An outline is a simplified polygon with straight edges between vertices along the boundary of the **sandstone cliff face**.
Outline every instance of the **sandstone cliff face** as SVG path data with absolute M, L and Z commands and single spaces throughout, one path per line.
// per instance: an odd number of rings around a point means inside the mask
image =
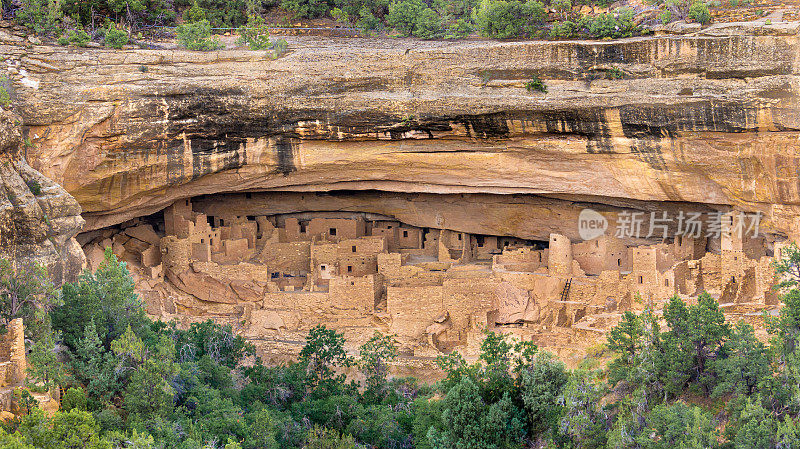
M 762 34 L 644 37 L 611 42 L 443 42 L 291 39 L 289 54 L 275 61 L 256 51 L 223 51 L 209 54 L 160 50 L 104 51 L 20 45 L 8 37 L 0 43 L 0 52 L 7 55 L 23 117 L 35 147 L 27 150 L 31 165 L 66 188 L 83 207 L 88 229 L 96 229 L 160 210 L 177 199 L 222 192 L 364 190 L 427 194 L 468 194 L 496 206 L 485 220 L 464 221 L 440 211 L 420 213 L 411 196 L 391 207 L 366 200 L 378 213 L 410 215 L 409 223 L 479 233 L 544 239 L 556 229 L 574 239 L 576 231 L 561 224 L 573 218 L 576 202 L 601 208 L 733 207 L 766 213 L 764 228 L 785 235 L 798 231 L 793 221 L 800 205 L 798 134 L 800 130 L 800 43 L 794 27 L 789 35 L 766 30 Z M 547 83 L 548 93 L 528 92 L 524 83 L 537 74 Z M 514 206 L 521 202 L 537 203 L 540 224 L 530 226 L 531 214 Z M 453 200 L 473 217 L 484 209 Z M 623 79 L 606 79 L 618 69 L 625 73 Z M 287 209 L 313 210 L 311 203 Z
M 0 110 L 0 257 L 18 264 L 39 263 L 47 267 L 56 285 L 75 279 L 85 264 L 85 256 L 75 237 L 85 223 L 80 215 L 81 209 L 78 203 L 60 186 L 29 166 L 23 156 L 23 140 L 20 133 L 20 117 Z

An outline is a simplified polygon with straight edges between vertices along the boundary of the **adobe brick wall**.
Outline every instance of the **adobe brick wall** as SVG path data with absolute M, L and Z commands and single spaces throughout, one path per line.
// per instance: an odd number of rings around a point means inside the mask
M 570 345 L 577 339 L 594 340 L 616 322 L 622 312 L 651 306 L 660 309 L 671 295 L 682 294 L 689 301 L 704 289 L 743 310 L 773 305 L 771 257 L 752 258 L 744 248 L 754 246 L 753 255 L 765 249 L 741 239 L 742 250 L 725 249 L 720 254 L 706 253 L 706 238 L 686 238 L 629 248 L 613 235 L 575 244 L 563 235 L 551 234 L 549 248 L 539 249 L 525 241 L 508 237 L 471 235 L 448 229 L 421 229 L 390 221 L 321 217 L 304 214 L 282 218 L 251 216 L 214 217 L 212 221 L 225 226 L 211 227 L 207 216 L 192 211 L 185 201 L 169 210 L 173 229 L 186 237 L 171 236 L 161 239 L 161 260 L 170 283 L 184 295 L 175 300 L 175 309 L 187 316 L 214 316 L 244 323 L 245 334 L 262 342 L 273 353 L 297 347 L 297 343 L 312 326 L 323 323 L 345 333 L 353 347 L 371 336 L 375 329 L 396 333 L 405 353 L 430 356 L 455 345 L 474 358 L 485 328 L 514 334 L 547 345 Z M 142 242 L 123 235 L 114 237 L 113 244 L 144 259 L 147 251 Z M 560 297 L 569 281 L 571 285 L 565 300 Z M 725 245 L 738 245 L 731 239 Z M 780 253 L 780 242 L 773 247 Z

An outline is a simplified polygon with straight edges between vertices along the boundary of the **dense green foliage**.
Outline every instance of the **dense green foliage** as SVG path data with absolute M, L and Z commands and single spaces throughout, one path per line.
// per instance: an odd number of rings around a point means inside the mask
M 621 38 L 631 36 L 637 32 L 637 27 L 633 22 L 634 12 L 630 10 L 624 10 L 615 14 L 607 13 L 603 13 L 593 17 L 584 17 L 579 26 L 586 29 L 591 36 L 598 38 Z
M 80 47 L 86 47 L 88 43 L 91 39 L 87 32 L 83 30 L 67 30 L 66 34 L 61 36 L 58 40 L 59 45 L 67 45 L 71 44 Z
M 527 91 L 532 92 L 536 91 L 546 93 L 547 91 L 547 87 L 542 80 L 538 77 L 533 77 L 530 81 L 526 82 L 525 87 Z
M 216 39 L 211 37 L 211 26 L 208 20 L 204 19 L 199 21 L 186 23 L 179 25 L 176 29 L 176 37 L 179 45 L 189 50 L 202 51 L 210 51 L 222 48 L 222 44 Z
M 252 50 L 265 50 L 271 47 L 271 43 L 269 37 L 269 31 L 262 16 L 252 15 L 248 20 L 247 24 L 239 28 L 239 38 L 237 43 L 241 45 L 246 45 Z
M 236 44 L 242 45 L 246 45 L 252 50 L 271 50 L 273 58 L 277 58 L 286 51 L 287 44 L 285 40 L 281 39 L 274 41 L 269 40 L 269 31 L 263 18 L 257 15 L 251 15 L 248 20 L 247 24 L 239 28 L 239 37 Z
M 11 106 L 11 98 L 9 93 L 7 89 L 4 85 L 0 85 L 0 106 L 5 108 Z M 5 81 L 4 77 L 0 77 L 0 83 Z
M 389 6 L 387 18 L 388 25 L 394 28 L 400 35 L 405 36 L 413 35 L 417 37 L 428 39 L 437 37 L 440 29 L 439 17 L 437 13 L 420 0 L 401 0 L 392 2 Z
M 110 23 L 108 28 L 105 31 L 105 41 L 108 46 L 116 49 L 120 49 L 129 42 L 129 35 L 123 30 L 115 28 L 117 27 L 112 23 Z
M 609 334 L 606 347 L 616 356 L 605 370 L 569 370 L 555 357 L 530 343 L 488 331 L 472 364 L 455 351 L 436 360 L 445 377 L 434 385 L 420 385 L 412 378 L 390 378 L 388 367 L 399 354 L 395 337 L 376 333 L 360 347 L 357 358 L 346 351 L 344 335 L 320 325 L 310 330 L 297 362 L 268 367 L 255 357 L 254 348 L 228 326 L 205 321 L 180 330 L 175 323 L 153 322 L 146 317 L 126 268 L 109 252 L 98 271 L 62 288 L 63 303 L 42 299 L 53 295 L 48 281 L 30 266 L 0 272 L 4 290 L 1 315 L 7 320 L 20 314 L 37 322 L 31 333 L 29 389 L 42 391 L 59 385 L 65 388 L 61 411 L 47 418 L 27 391 L 18 388 L 14 397 L 24 415 L 0 428 L 0 447 L 25 449 L 38 448 L 260 448 L 507 449 L 524 447 L 665 449 L 672 448 L 792 448 L 800 443 L 798 425 L 800 386 L 800 354 L 795 350 L 800 333 L 800 250 L 793 246 L 784 251 L 788 259 L 776 263 L 785 306 L 776 317 L 765 317 L 772 339 L 768 345 L 757 339 L 749 323 L 727 323 L 715 299 L 706 293 L 689 302 L 674 296 L 660 311 L 627 312 Z M 12 313 L 13 296 L 31 301 L 33 311 Z M 60 356 L 55 353 L 58 342 L 67 346 Z
M 701 1 L 697 1 L 691 5 L 688 13 L 688 17 L 696 22 L 703 24 L 709 23 L 711 18 L 710 12 L 707 4 Z
M 64 14 L 62 10 L 63 4 L 63 0 L 22 0 L 20 9 L 16 14 L 17 19 L 22 23 L 30 27 L 40 34 L 48 34 L 55 33 L 59 26 Z
M 53 327 L 63 333 L 64 342 L 71 348 L 76 348 L 80 339 L 84 338 L 86 326 L 93 322 L 97 327 L 97 332 L 104 348 L 109 349 L 113 340 L 117 339 L 130 327 L 139 332 L 143 332 L 149 324 L 144 312 L 143 304 L 134 291 L 134 283 L 124 265 L 118 261 L 108 248 L 106 252 L 106 258 L 95 273 L 84 272 L 77 283 L 63 285 L 62 292 L 63 305 L 52 311 Z
M 482 36 L 502 39 L 518 36 L 530 36 L 536 31 L 544 19 L 545 13 L 544 5 L 536 0 L 528 0 L 524 3 L 517 0 L 481 0 L 473 11 L 472 15 L 476 27 Z
M 149 32 L 164 33 L 162 27 L 175 27 L 175 36 L 183 47 L 194 50 L 211 50 L 220 48 L 219 42 L 211 37 L 211 30 L 238 30 L 241 43 L 255 50 L 272 50 L 276 58 L 282 51 L 269 41 L 265 17 L 282 17 L 278 26 L 287 26 L 297 20 L 332 18 L 344 26 L 355 27 L 367 35 L 383 32 L 390 36 L 416 37 L 426 39 L 457 39 L 476 33 L 483 37 L 502 39 L 521 38 L 545 38 L 560 39 L 581 37 L 620 38 L 649 32 L 646 26 L 681 19 L 686 19 L 705 24 L 711 21 L 711 12 L 707 3 L 700 0 L 655 0 L 651 2 L 659 11 L 654 16 L 648 6 L 634 9 L 602 10 L 584 16 L 580 9 L 583 4 L 605 8 L 612 2 L 601 0 L 464 0 L 91 0 L 84 1 L 62 0 L 20 0 L 20 8 L 14 9 L 17 20 L 44 36 L 56 37 L 62 45 L 84 46 L 91 40 L 119 49 L 130 40 L 135 44 L 143 44 L 138 39 Z

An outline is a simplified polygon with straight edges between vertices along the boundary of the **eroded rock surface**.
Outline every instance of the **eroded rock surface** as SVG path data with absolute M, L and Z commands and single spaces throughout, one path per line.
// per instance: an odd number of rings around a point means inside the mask
M 17 264 L 39 263 L 47 267 L 54 282 L 58 285 L 66 281 L 74 280 L 83 268 L 85 261 L 84 252 L 75 239 L 85 221 L 80 217 L 81 206 L 60 186 L 29 166 L 23 156 L 24 144 L 20 133 L 21 119 L 12 113 L 0 110 L 0 189 L 0 256 Z
M 685 202 L 736 207 L 766 213 L 765 227 L 784 234 L 794 231 L 793 217 L 800 202 L 797 179 L 799 46 L 797 34 L 765 33 L 652 37 L 605 42 L 440 42 L 351 40 L 292 38 L 289 54 L 275 61 L 260 52 L 228 51 L 209 53 L 148 50 L 116 51 L 67 49 L 39 46 L 24 48 L 6 40 L 1 48 L 17 71 L 15 86 L 34 147 L 27 152 L 33 166 L 63 185 L 82 204 L 90 230 L 160 210 L 178 199 L 213 193 L 248 190 L 376 190 L 396 192 L 514 194 L 616 205 L 623 202 Z M 494 233 L 546 239 L 550 230 L 531 232 L 509 215 Z M 548 93 L 528 92 L 524 84 L 536 74 L 547 83 Z

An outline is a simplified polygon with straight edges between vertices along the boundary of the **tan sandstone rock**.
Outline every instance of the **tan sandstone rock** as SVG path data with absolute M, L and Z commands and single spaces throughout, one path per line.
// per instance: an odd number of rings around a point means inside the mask
M 66 187 L 84 207 L 90 230 L 160 210 L 177 199 L 212 193 L 248 190 L 290 190 L 312 192 L 342 189 L 435 194 L 495 194 L 494 203 L 513 209 L 520 196 L 540 203 L 550 221 L 574 201 L 616 211 L 625 206 L 645 210 L 665 205 L 732 206 L 765 213 L 764 229 L 788 235 L 800 201 L 796 186 L 798 111 L 798 39 L 794 35 L 717 30 L 715 35 L 643 37 L 616 41 L 522 42 L 409 42 L 291 38 L 292 53 L 276 60 L 248 51 L 197 52 L 145 50 L 80 50 L 37 46 L 29 49 L 7 40 L 0 47 L 28 71 L 27 81 L 15 84 L 24 118 L 36 147 L 27 152 L 34 166 Z M 509 211 L 479 230 L 476 222 L 453 224 L 467 231 L 546 238 L 546 229 L 524 229 L 537 216 Z M 537 74 L 549 85 L 547 94 L 527 92 L 523 84 Z M 623 71 L 623 79 L 593 82 L 611 68 Z M 154 69 L 143 73 L 130 68 L 145 63 Z M 433 227 L 437 216 L 416 221 Z

